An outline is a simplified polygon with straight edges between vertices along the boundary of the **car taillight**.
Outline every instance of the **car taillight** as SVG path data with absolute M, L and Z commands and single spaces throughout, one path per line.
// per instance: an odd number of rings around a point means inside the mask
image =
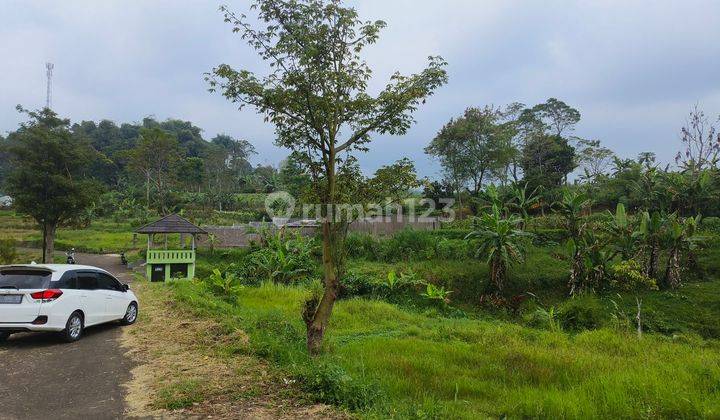
M 32 293 L 31 296 L 34 300 L 52 301 L 60 297 L 64 293 L 58 289 L 49 289 L 41 291 Z

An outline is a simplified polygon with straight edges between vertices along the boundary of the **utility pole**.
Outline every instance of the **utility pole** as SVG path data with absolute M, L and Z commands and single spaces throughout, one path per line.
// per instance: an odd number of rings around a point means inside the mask
M 46 108 L 50 109 L 52 105 L 52 76 L 54 65 L 53 63 L 47 62 L 46 65 L 47 83 L 46 104 Z

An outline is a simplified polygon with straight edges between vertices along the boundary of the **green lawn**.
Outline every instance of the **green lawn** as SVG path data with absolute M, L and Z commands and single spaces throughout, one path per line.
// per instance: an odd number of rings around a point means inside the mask
M 214 317 L 230 330 L 237 328 L 247 331 L 251 338 L 250 348 L 238 342 L 228 344 L 228 351 L 250 351 L 275 361 L 297 377 L 305 388 L 320 400 L 347 406 L 367 416 L 476 418 L 480 416 L 601 418 L 680 417 L 720 417 L 720 344 L 716 341 L 646 334 L 640 339 L 630 332 L 602 329 L 574 334 L 538 330 L 507 322 L 444 318 L 432 312 L 412 312 L 382 301 L 359 299 L 344 300 L 337 304 L 328 334 L 326 355 L 310 361 L 304 350 L 304 327 L 299 317 L 301 303 L 308 292 L 305 288 L 266 284 L 260 287 L 246 287 L 235 296 L 224 299 L 211 294 L 200 283 L 178 282 L 169 286 L 179 300 L 187 303 L 201 315 Z
M 119 223 L 107 220 L 94 220 L 89 227 L 83 229 L 63 228 L 58 229 L 55 243 L 56 249 L 65 250 L 73 247 L 79 252 L 101 253 L 114 252 L 119 252 L 142 248 L 145 244 L 145 237 L 139 235 L 137 245 L 133 247 L 133 229 L 128 223 Z M 32 219 L 19 215 L 12 211 L 2 210 L 0 214 L 0 231 L 5 238 L 14 238 L 23 245 L 33 247 L 41 247 L 41 232 Z

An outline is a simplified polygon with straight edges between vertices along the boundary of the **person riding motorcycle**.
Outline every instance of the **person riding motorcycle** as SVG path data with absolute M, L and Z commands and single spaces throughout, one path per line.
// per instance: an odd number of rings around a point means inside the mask
M 71 250 L 66 252 L 67 265 L 68 264 L 75 264 L 75 249 L 73 248 L 71 248 Z

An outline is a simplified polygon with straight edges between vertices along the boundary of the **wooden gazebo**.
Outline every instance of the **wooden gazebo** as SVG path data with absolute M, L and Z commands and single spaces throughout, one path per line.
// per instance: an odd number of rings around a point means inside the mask
M 178 278 L 193 279 L 195 271 L 195 239 L 197 234 L 207 234 L 207 232 L 177 214 L 171 214 L 137 229 L 137 233 L 148 235 L 148 245 L 146 259 L 146 274 L 149 281 L 166 281 L 172 278 Z M 168 249 L 168 238 L 169 234 L 179 234 L 179 249 Z M 154 249 L 156 235 L 164 235 L 164 247 L 160 249 Z M 187 249 L 186 238 L 190 236 L 190 249 Z

